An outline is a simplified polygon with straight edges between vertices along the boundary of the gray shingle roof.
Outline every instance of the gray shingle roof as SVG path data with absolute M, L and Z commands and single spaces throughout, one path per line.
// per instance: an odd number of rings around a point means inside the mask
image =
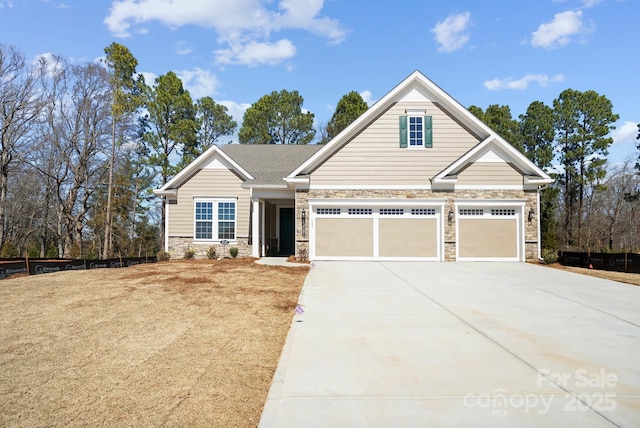
M 220 147 L 221 150 L 255 178 L 255 180 L 249 180 L 246 184 L 269 185 L 281 185 L 285 184 L 283 180 L 290 173 L 299 166 L 307 159 L 319 150 L 323 146 L 317 145 L 277 145 L 273 144 L 265 145 L 255 145 L 227 144 Z

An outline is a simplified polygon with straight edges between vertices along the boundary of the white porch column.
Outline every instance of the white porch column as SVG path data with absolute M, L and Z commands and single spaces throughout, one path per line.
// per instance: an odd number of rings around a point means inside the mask
M 261 205 L 261 219 L 260 240 L 262 245 L 261 246 L 261 254 L 266 255 L 265 232 L 265 203 L 264 201 Z
M 260 257 L 260 206 L 259 198 L 255 197 L 252 197 L 252 253 L 252 257 L 256 258 Z

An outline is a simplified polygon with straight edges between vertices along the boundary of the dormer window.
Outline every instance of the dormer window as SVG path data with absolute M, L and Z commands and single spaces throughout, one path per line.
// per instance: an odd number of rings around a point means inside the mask
M 428 148 L 432 148 L 432 116 L 424 116 L 424 111 L 422 111 L 418 114 L 413 112 L 407 111 L 407 115 L 400 116 L 400 147 L 413 149 Z
M 408 143 L 409 147 L 413 148 L 424 147 L 423 119 L 423 116 L 408 116 L 408 127 L 409 125 L 408 134 Z

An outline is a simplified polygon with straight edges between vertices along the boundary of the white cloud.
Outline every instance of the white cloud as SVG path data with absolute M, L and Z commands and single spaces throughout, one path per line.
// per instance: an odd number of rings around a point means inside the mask
M 155 84 L 155 79 L 159 76 L 151 72 L 141 72 L 140 74 L 144 77 L 145 81 L 145 84 L 148 86 L 154 86 Z
M 14 2 L 10 0 L 6 1 L 0 1 L 0 9 L 2 9 L 6 7 L 9 8 L 13 8 L 14 6 Z
M 557 74 L 550 77 L 545 74 L 528 74 L 518 80 L 511 78 L 499 79 L 497 78 L 484 82 L 484 86 L 489 90 L 511 89 L 512 90 L 524 90 L 528 88 L 529 84 L 536 83 L 541 87 L 545 87 L 552 83 L 562 82 L 566 77 L 562 74 Z
M 452 52 L 461 48 L 468 42 L 470 38 L 469 34 L 465 32 L 469 24 L 470 18 L 470 12 L 467 11 L 459 14 L 451 15 L 441 22 L 438 22 L 431 30 L 435 35 L 435 39 L 438 45 L 438 51 L 445 52 Z
M 50 52 L 37 55 L 32 62 L 33 68 L 43 69 L 45 76 L 53 76 L 60 72 L 64 69 L 64 59 Z
M 232 136 L 226 137 L 220 143 L 238 143 L 238 132 L 242 125 L 243 121 L 244 112 L 252 105 L 247 103 L 237 103 L 233 101 L 220 101 L 218 103 L 228 108 L 228 114 L 232 116 L 233 120 L 237 122 L 238 126 L 235 133 Z M 228 138 L 230 140 L 225 140 Z
M 176 53 L 179 55 L 187 55 L 192 52 L 192 47 L 185 41 L 181 41 L 176 44 Z
M 296 49 L 292 42 L 286 39 L 282 39 L 275 43 L 261 42 L 252 41 L 246 44 L 235 44 L 227 49 L 216 50 L 215 53 L 217 62 L 223 64 L 240 64 L 253 66 L 261 64 L 275 65 L 294 56 L 296 52 Z
M 371 106 L 374 102 L 375 104 L 375 100 L 372 100 L 372 92 L 368 90 L 363 90 L 365 91 L 360 92 L 360 95 L 367 104 L 367 105 Z
M 582 10 L 566 11 L 555 14 L 554 19 L 550 22 L 541 24 L 536 31 L 532 33 L 531 45 L 535 47 L 540 47 L 546 49 L 553 49 L 567 44 L 571 41 L 573 36 L 584 34 L 591 32 L 594 28 L 586 27 L 582 19 Z
M 589 8 L 594 6 L 602 2 L 602 0 L 583 0 L 583 7 L 585 8 Z
M 636 139 L 638 135 L 639 130 L 637 126 L 639 122 L 625 121 L 622 125 L 617 124 L 617 127 L 611 134 L 614 140 L 614 144 L 628 143 L 637 141 Z
M 216 88 L 219 82 L 216 76 L 209 71 L 197 67 L 192 70 L 184 70 L 176 71 L 176 75 L 182 80 L 184 86 L 190 93 L 193 99 L 195 100 L 205 96 L 214 96 Z
M 296 51 L 290 41 L 284 39 L 273 44 L 269 39 L 271 33 L 288 29 L 297 29 L 315 34 L 327 39 L 332 43 L 340 43 L 346 38 L 346 31 L 337 19 L 320 16 L 325 0 L 280 0 L 277 4 L 271 0 L 192 0 L 188 1 L 154 0 L 117 0 L 112 3 L 110 11 L 104 22 L 113 34 L 120 37 L 131 36 L 132 28 L 149 21 L 158 21 L 172 28 L 176 28 L 186 25 L 194 25 L 214 29 L 218 34 L 218 43 L 224 46 L 217 52 L 224 63 L 237 63 L 246 64 L 249 59 L 254 58 L 261 64 L 276 64 L 291 56 Z M 273 58 L 264 57 L 273 54 Z

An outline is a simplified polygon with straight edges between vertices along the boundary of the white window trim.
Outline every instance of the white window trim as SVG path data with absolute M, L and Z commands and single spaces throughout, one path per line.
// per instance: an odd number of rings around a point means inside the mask
M 234 239 L 226 239 L 231 244 L 237 244 L 238 232 L 238 204 L 237 197 L 193 197 L 193 213 L 192 217 L 193 221 L 193 243 L 201 244 L 204 243 L 217 244 L 222 240 L 217 238 L 218 234 L 218 203 L 223 202 L 231 202 L 235 204 L 234 229 Z M 197 202 L 212 203 L 213 205 L 212 220 L 212 239 L 196 239 L 196 215 L 195 208 Z

